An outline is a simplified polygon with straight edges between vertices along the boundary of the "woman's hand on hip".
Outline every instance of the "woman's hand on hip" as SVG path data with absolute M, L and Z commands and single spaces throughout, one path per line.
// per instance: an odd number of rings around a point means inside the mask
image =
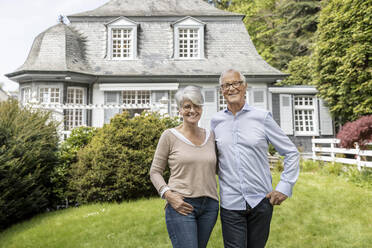
M 164 197 L 171 206 L 179 213 L 183 215 L 187 215 L 191 213 L 193 210 L 193 206 L 183 200 L 183 196 L 182 196 L 177 193 L 173 192 L 170 190 L 169 190 L 164 193 Z

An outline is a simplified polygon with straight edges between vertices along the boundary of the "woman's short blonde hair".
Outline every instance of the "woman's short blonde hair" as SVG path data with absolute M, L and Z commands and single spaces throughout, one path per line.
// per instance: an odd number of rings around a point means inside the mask
M 191 85 L 192 86 L 188 86 L 182 89 L 179 89 L 175 95 L 176 102 L 179 109 L 182 107 L 183 103 L 185 100 L 189 100 L 194 104 L 199 106 L 203 106 L 204 102 L 204 98 L 200 87 Z

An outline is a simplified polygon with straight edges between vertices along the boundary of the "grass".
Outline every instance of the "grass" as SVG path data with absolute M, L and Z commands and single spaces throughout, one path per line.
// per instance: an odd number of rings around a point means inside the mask
M 285 201 L 281 206 L 275 207 L 268 244 L 268 248 L 298 247 L 303 248 L 309 247 L 326 248 L 332 247 L 343 248 L 359 248 L 372 247 L 372 192 L 370 188 L 360 187 L 343 177 L 318 172 L 302 172 L 294 190 L 293 197 Z M 121 247 L 130 248 L 171 247 L 164 221 L 164 200 L 157 199 L 146 199 L 119 204 L 97 204 L 68 209 L 39 215 L 29 221 L 15 225 L 0 234 L 0 247 L 13 248 L 53 248 L 66 247 L 70 248 L 79 247 L 99 248 L 104 247 L 112 248 Z M 223 247 L 220 220 L 218 220 L 211 237 L 208 247 L 218 248 Z M 274 182 L 279 181 L 279 173 L 274 173 Z

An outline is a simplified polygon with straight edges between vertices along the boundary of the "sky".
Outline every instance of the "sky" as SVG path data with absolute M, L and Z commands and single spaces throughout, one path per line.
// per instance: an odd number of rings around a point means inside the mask
M 50 27 L 58 24 L 58 15 L 70 15 L 94 9 L 108 2 L 110 0 L 0 0 L 0 28 L 1 32 L 0 41 L 0 84 L 3 83 L 3 88 L 8 91 L 13 91 L 18 89 L 18 84 L 9 80 L 9 79 L 3 75 L 14 71 L 24 63 L 27 57 L 36 36 Z

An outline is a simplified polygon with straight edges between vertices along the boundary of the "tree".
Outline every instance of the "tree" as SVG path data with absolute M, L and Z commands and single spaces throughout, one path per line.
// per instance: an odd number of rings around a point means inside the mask
M 319 13 L 321 9 L 320 0 L 277 0 L 275 12 L 276 22 L 274 38 L 273 65 L 279 69 L 284 70 L 288 68 L 288 64 L 296 57 L 306 56 L 311 54 L 311 47 L 315 40 L 315 33 L 317 28 Z
M 319 91 L 319 95 L 329 104 L 331 114 L 336 117 L 336 121 L 340 124 L 357 119 L 364 115 L 372 114 L 372 69 L 371 65 L 372 43 L 372 0 L 330 0 L 328 4 L 322 11 L 318 28 L 318 35 L 314 57 L 315 71 L 315 82 Z
M 309 60 L 309 58 L 300 59 L 299 57 L 310 56 L 312 51 L 311 47 L 315 39 L 319 14 L 321 7 L 320 0 L 222 0 L 220 1 L 210 1 L 219 8 L 233 12 L 241 13 L 245 15 L 244 22 L 251 39 L 260 55 L 271 65 L 281 70 L 285 70 L 289 68 L 289 63 L 295 58 L 299 60 Z M 296 60 L 289 73 L 299 74 L 304 71 Z M 291 79 L 283 84 L 300 84 L 309 83 L 311 80 L 296 82 Z
M 351 122 L 348 122 L 342 126 L 338 134 L 337 133 L 337 138 L 340 139 L 340 145 L 341 147 L 350 148 L 354 148 L 354 143 L 358 143 L 361 148 L 365 148 L 368 144 L 370 142 L 372 142 L 372 115 L 368 115 L 370 116 L 364 116 L 355 121 Z
M 62 203 L 66 204 L 65 207 L 67 207 L 70 203 L 75 201 L 74 192 L 71 192 L 68 187 L 68 182 L 71 176 L 71 165 L 78 161 L 77 156 L 78 151 L 85 147 L 90 142 L 92 138 L 96 133 L 97 129 L 93 127 L 89 127 L 81 126 L 83 127 L 78 127 L 72 130 L 70 136 L 60 145 L 58 153 L 59 161 L 58 165 L 54 166 L 51 178 L 53 198 L 53 203 L 54 207 L 62 204 Z
M 54 166 L 58 164 L 57 153 L 58 145 L 57 124 L 50 120 L 50 114 L 39 111 L 20 108 L 17 101 L 13 100 L 10 100 L 0 103 L 0 229 L 32 216 L 45 210 L 50 205 L 51 187 L 50 176 Z
M 310 85 L 313 83 L 314 69 L 312 58 L 313 57 L 307 56 L 303 56 L 299 57 L 296 57 L 291 60 L 288 65 L 288 68 L 286 72 L 290 74 L 291 75 L 284 80 L 279 83 L 276 84 L 279 85 Z
M 275 33 L 276 19 L 275 13 L 276 1 L 274 0 L 231 0 L 226 8 L 226 4 L 221 7 L 221 4 L 217 7 L 233 12 L 240 13 L 246 15 L 243 21 L 245 25 L 249 35 L 256 48 L 258 52 L 269 64 L 273 64 L 274 40 L 273 38 Z

